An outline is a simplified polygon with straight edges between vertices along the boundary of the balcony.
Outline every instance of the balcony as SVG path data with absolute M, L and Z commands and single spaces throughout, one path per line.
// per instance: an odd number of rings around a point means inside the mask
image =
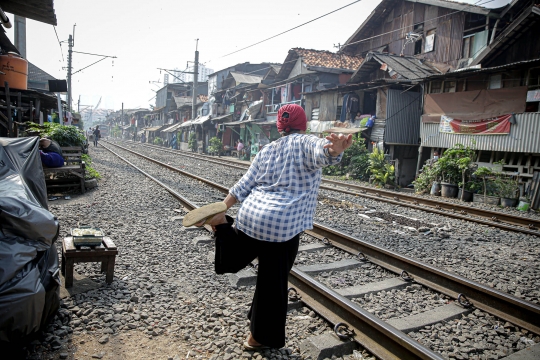
M 266 105 L 266 114 L 276 114 L 281 106 L 283 106 L 287 104 L 296 104 L 301 106 L 301 104 L 302 100 L 296 100 L 294 101 L 286 102 L 282 103 Z

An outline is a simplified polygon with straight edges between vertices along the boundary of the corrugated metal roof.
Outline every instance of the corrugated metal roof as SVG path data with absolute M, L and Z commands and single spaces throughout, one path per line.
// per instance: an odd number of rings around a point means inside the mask
M 233 113 L 230 113 L 228 114 L 215 117 L 212 118 L 212 121 L 220 121 L 229 117 L 232 117 Z
M 368 78 L 370 74 L 386 65 L 386 70 L 393 79 L 397 79 L 418 80 L 432 75 L 441 74 L 441 72 L 433 67 L 429 66 L 426 62 L 423 62 L 416 58 L 411 56 L 398 56 L 394 55 L 369 52 L 360 66 L 352 76 L 348 83 L 364 81 Z
M 167 133 L 176 131 L 180 126 L 183 123 L 179 123 L 175 124 L 162 130 L 161 131 L 161 132 L 165 132 Z
M 189 121 L 184 122 L 178 127 L 181 128 L 182 128 L 190 126 L 193 124 L 193 120 L 189 120 Z
M 479 150 L 498 151 L 505 152 L 540 153 L 540 113 L 524 113 L 515 115 L 517 124 L 511 126 L 509 135 L 474 135 L 443 133 L 439 132 L 439 124 L 435 123 L 421 123 L 420 127 L 421 145 L 425 147 L 450 148 L 458 143 L 468 146 L 474 147 Z
M 402 90 L 388 89 L 388 94 L 386 116 L 386 130 L 384 140 L 386 144 L 401 145 L 418 145 L 420 134 L 420 121 L 422 113 L 421 96 L 420 92 L 411 92 L 413 91 L 403 92 Z
M 195 119 L 192 123 L 195 125 L 200 125 L 211 119 L 211 116 L 209 115 L 205 116 L 202 116 Z
M 230 75 L 235 79 L 236 83 L 236 85 L 243 84 L 255 84 L 260 83 L 263 77 L 261 76 L 253 75 L 249 75 L 237 72 L 230 72 Z
M 48 24 L 55 26 L 57 25 L 57 21 L 54 6 L 54 0 L 35 0 L 31 1 L 11 0 L 1 0 L 1 7 L 3 11 Z

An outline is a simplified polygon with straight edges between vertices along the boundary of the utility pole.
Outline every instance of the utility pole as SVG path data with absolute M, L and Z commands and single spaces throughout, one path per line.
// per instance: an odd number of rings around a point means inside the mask
M 73 38 L 71 34 L 70 33 L 68 40 L 68 63 L 67 84 L 67 89 L 68 87 L 67 100 L 68 110 L 71 111 L 72 93 L 72 86 L 71 82 L 72 70 L 72 58 Z
M 123 120 L 124 112 L 124 105 L 122 101 L 121 117 L 120 126 L 123 126 L 123 124 L 124 118 Z
M 196 39 L 196 47 L 195 56 L 194 67 L 193 78 L 192 101 L 192 119 L 195 119 L 197 115 L 197 109 L 196 105 L 197 101 L 197 97 L 198 77 L 198 61 L 199 57 L 198 46 L 198 39 Z

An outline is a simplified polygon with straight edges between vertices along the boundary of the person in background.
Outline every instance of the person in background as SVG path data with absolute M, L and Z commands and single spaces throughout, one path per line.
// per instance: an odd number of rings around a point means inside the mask
M 251 140 L 249 140 L 245 149 L 246 159 L 247 161 L 251 161 L 251 148 L 252 144 Z
M 141 136 L 141 143 L 145 143 L 146 141 L 146 136 L 144 132 L 143 133 Z
M 43 138 L 39 140 L 40 157 L 43 165 L 50 168 L 56 168 L 64 166 L 64 161 L 62 151 L 58 143 L 50 139 L 46 138 Z
M 434 151 L 432 159 L 427 160 L 427 165 L 432 166 L 438 161 L 439 157 L 439 153 L 438 151 Z
M 101 136 L 99 128 L 99 125 L 96 125 L 96 127 L 93 132 L 94 140 L 94 146 L 97 147 L 98 145 L 98 140 L 99 140 Z
M 237 147 L 238 155 L 239 159 L 241 159 L 243 154 L 244 145 L 240 139 L 238 141 Z
M 331 134 L 324 139 L 305 134 L 307 127 L 307 118 L 303 108 L 295 104 L 287 104 L 278 110 L 277 128 L 282 137 L 265 146 L 258 152 L 246 174 L 232 187 L 224 201 L 201 207 L 186 214 L 183 221 L 184 226 L 201 226 L 206 223 L 215 230 L 215 269 L 217 274 L 236 273 L 258 258 L 257 281 L 253 300 L 248 316 L 250 323 L 250 334 L 243 344 L 245 349 L 252 351 L 270 347 L 279 348 L 285 346 L 285 330 L 288 296 L 288 275 L 293 265 L 298 251 L 300 235 L 304 230 L 312 229 L 319 187 L 322 180 L 322 167 L 340 163 L 344 151 L 352 145 L 352 135 Z M 226 211 L 237 202 L 241 203 L 236 220 L 226 215 Z

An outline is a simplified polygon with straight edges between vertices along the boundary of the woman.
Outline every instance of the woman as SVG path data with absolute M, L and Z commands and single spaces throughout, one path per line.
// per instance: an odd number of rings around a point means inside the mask
M 322 176 L 322 167 L 335 164 L 341 160 L 342 152 L 352 145 L 352 136 L 332 134 L 325 139 L 305 134 L 307 126 L 307 119 L 304 110 L 296 104 L 287 104 L 278 110 L 277 128 L 282 137 L 264 147 L 256 156 L 247 172 L 231 189 L 223 202 L 208 205 L 188 213 L 184 219 L 184 226 L 209 224 L 213 227 L 216 237 L 216 248 L 215 269 L 218 274 L 238 272 L 258 257 L 258 271 L 256 288 L 249 315 L 251 332 L 244 344 L 245 349 L 256 350 L 270 347 L 279 348 L 285 346 L 285 327 L 287 307 L 287 279 L 297 254 L 301 231 L 312 229 L 318 191 Z M 232 227 L 233 219 L 224 212 L 237 202 L 242 203 L 236 218 L 236 226 Z

